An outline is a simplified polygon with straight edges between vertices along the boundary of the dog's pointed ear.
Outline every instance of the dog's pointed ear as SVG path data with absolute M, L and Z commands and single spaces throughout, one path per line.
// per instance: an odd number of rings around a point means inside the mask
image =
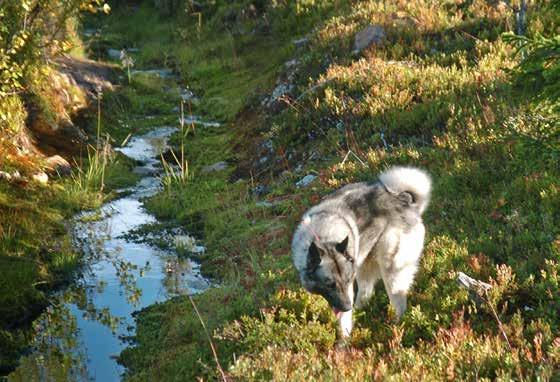
M 344 240 L 339 243 L 336 244 L 335 247 L 338 252 L 342 254 L 345 253 L 348 246 L 349 237 L 347 236 Z
M 314 271 L 319 265 L 321 261 L 321 251 L 315 243 L 316 242 L 312 242 L 309 248 L 307 260 L 307 267 L 308 271 Z

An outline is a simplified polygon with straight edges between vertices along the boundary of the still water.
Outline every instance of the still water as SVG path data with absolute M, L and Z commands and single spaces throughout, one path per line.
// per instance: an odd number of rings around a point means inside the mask
M 116 362 L 116 357 L 129 344 L 135 328 L 133 312 L 147 306 L 178 295 L 199 293 L 209 287 L 209 282 L 200 275 L 199 266 L 187 258 L 179 257 L 173 252 L 127 239 L 128 235 L 143 225 L 158 222 L 142 206 L 142 199 L 159 191 L 161 171 L 159 156 L 167 148 L 166 141 L 176 129 L 168 127 L 162 127 L 144 135 L 132 138 L 126 146 L 117 150 L 142 163 L 134 170 L 143 176 L 137 185 L 129 190 L 127 196 L 112 201 L 104 205 L 100 211 L 83 213 L 78 216 L 74 225 L 74 234 L 76 245 L 86 256 L 86 264 L 83 273 L 71 287 L 55 296 L 51 305 L 35 323 L 35 337 L 33 351 L 23 359 L 19 368 L 9 376 L 9 381 L 102 381 L 107 382 L 120 380 L 125 369 Z

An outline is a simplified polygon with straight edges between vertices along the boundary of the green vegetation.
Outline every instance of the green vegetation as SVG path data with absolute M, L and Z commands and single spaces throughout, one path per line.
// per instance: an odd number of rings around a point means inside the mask
M 558 102 L 560 12 L 553 0 L 528 1 L 526 37 L 511 37 L 516 21 L 513 7 L 519 2 L 400 0 L 199 1 L 164 0 L 130 7 L 123 0 L 104 21 L 93 18 L 85 26 L 103 26 L 89 50 L 102 58 L 107 47 L 140 48 L 132 57 L 136 68 L 167 67 L 179 74 L 179 85 L 191 88 L 201 98 L 186 109 L 226 123 L 220 128 L 196 126 L 174 140 L 176 154 L 183 150 L 188 161 L 166 157 L 167 163 L 181 162 L 180 174 L 172 172 L 162 191 L 146 201 L 146 207 L 166 223 L 181 226 L 204 241 L 208 251 L 199 257 L 204 272 L 220 284 L 193 298 L 215 344 L 219 363 L 233 380 L 554 380 L 560 377 L 560 174 L 560 120 Z M 374 179 L 381 169 L 394 164 L 411 164 L 427 168 L 434 180 L 434 196 L 425 218 L 428 234 L 422 263 L 402 322 L 392 323 L 385 293 L 381 286 L 366 308 L 355 313 L 356 328 L 348 345 L 337 347 L 334 317 L 324 300 L 301 290 L 289 254 L 291 234 L 302 213 L 330 191 L 349 182 Z M 109 174 L 121 172 L 93 165 L 65 182 L 42 188 L 32 184 L 25 190 L 0 183 L 0 207 L 9 213 L 0 215 L 0 244 L 8 249 L 0 258 L 0 267 L 14 272 L 0 282 L 1 329 L 45 301 L 42 286 L 52 287 L 80 261 L 70 248 L 62 221 L 78 208 L 96 206 L 101 197 L 90 199 L 102 186 L 121 187 Z M 130 381 L 221 379 L 210 345 L 189 298 L 183 297 L 149 307 L 138 314 L 137 344 L 120 355 Z M 103 96 L 101 136 L 109 135 L 117 144 L 155 124 L 176 124 L 178 88 L 155 78 L 131 73 L 130 85 Z M 460 270 L 494 286 L 482 302 L 473 300 L 454 280 Z M 359 53 L 352 53 L 355 34 L 372 23 L 384 30 L 382 40 Z M 25 109 L 18 95 L 0 99 L 15 127 L 25 121 Z M 1 330 L 0 339 L 10 344 L 9 363 L 25 341 L 25 332 Z M 264 106 L 279 78 L 292 89 L 272 107 Z M 298 189 L 294 184 L 309 172 L 320 176 L 309 188 Z M 231 164 L 226 170 L 206 173 L 202 168 L 222 160 Z M 5 162 L 6 168 L 35 167 L 21 160 Z M 253 190 L 257 183 L 266 184 L 270 192 L 260 197 Z M 99 151 L 88 160 L 92 164 L 106 161 Z M 10 142 L 18 128 L 3 129 Z M 304 36 L 308 42 L 292 43 Z
M 515 14 L 505 3 L 412 1 L 246 2 L 203 4 L 201 30 L 195 18 L 160 19 L 143 6 L 119 29 L 125 32 L 142 15 L 150 14 L 157 28 L 173 34 L 124 34 L 140 48 L 141 60 L 171 66 L 180 73 L 181 80 L 203 95 L 195 110 L 227 121 L 226 128 L 196 130 L 187 136 L 186 151 L 191 174 L 187 185 L 172 183 L 145 204 L 153 213 L 198 235 L 209 248 L 200 258 L 204 272 L 220 281 L 220 285 L 194 298 L 216 346 L 219 361 L 230 377 L 241 380 L 444 380 L 546 380 L 557 378 L 560 361 L 560 301 L 559 161 L 557 99 L 548 95 L 558 69 L 556 42 L 560 20 L 552 2 L 529 2 L 527 31 L 530 44 L 521 45 L 501 36 L 515 27 Z M 402 323 L 390 321 L 387 298 L 381 287 L 367 307 L 355 314 L 356 328 L 348 347 L 335 347 L 335 321 L 325 301 L 301 290 L 288 253 L 291 234 L 300 215 L 324 194 L 348 182 L 373 179 L 380 170 L 391 164 L 412 164 L 426 168 L 434 179 L 434 197 L 426 217 L 428 237 L 421 267 Z M 129 369 L 127 380 L 221 379 L 210 346 L 188 298 L 179 298 L 147 308 L 138 316 L 137 345 L 124 351 L 120 359 Z M 494 286 L 484 302 L 476 303 L 454 281 L 459 270 Z M 271 92 L 277 77 L 290 79 L 294 90 L 279 110 L 262 107 L 260 94 Z M 386 38 L 357 55 L 351 54 L 354 35 L 370 23 L 382 26 Z M 201 167 L 222 160 L 247 160 L 254 165 L 205 174 Z M 271 142 L 275 153 L 261 166 L 255 148 L 265 139 Z M 319 173 L 319 182 L 300 190 L 293 184 L 307 173 Z M 256 181 L 267 183 L 270 189 L 262 205 L 252 191 Z M 529 86 L 518 80 L 523 72 L 534 80 L 535 64 L 542 76 Z M 302 48 L 295 48 L 292 39 L 307 35 L 310 41 Z M 295 73 L 281 63 L 297 58 Z M 342 160 L 350 149 L 359 159 Z M 542 44 L 554 53 L 539 54 Z
M 19 95 L 26 91 L 35 83 L 39 75 L 45 65 L 41 58 L 45 53 L 52 57 L 73 47 L 72 43 L 76 38 L 75 29 L 76 21 L 82 10 L 88 10 L 92 12 L 107 11 L 111 9 L 100 0 L 44 0 L 40 1 L 26 0 L 7 0 L 2 3 L 0 10 L 0 96 L 4 97 L 8 96 Z M 0 119 L 5 122 L 12 118 L 7 110 L 0 110 Z

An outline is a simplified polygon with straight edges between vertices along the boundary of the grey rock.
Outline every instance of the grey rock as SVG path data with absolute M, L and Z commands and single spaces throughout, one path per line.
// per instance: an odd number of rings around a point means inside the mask
M 273 152 L 273 144 L 271 140 L 269 138 L 261 143 L 261 147 L 270 152 Z
M 222 171 L 228 168 L 228 164 L 226 162 L 222 161 L 210 165 L 202 168 L 202 173 L 209 173 L 213 172 Z
M 68 175 L 72 172 L 72 168 L 70 164 L 67 160 L 62 157 L 58 155 L 54 155 L 47 158 L 46 163 L 47 168 L 52 172 L 58 174 L 62 176 Z
M 296 48 L 300 48 L 306 46 L 309 42 L 309 38 L 305 37 L 303 38 L 297 39 L 292 41 Z
M 262 196 L 267 194 L 270 192 L 270 188 L 268 186 L 261 184 L 259 184 L 252 189 L 252 193 L 257 196 Z
M 288 69 L 296 67 L 299 63 L 300 62 L 296 59 L 292 59 L 284 63 L 284 66 Z
M 188 102 L 194 100 L 196 97 L 194 93 L 191 90 L 182 88 L 180 90 L 180 95 L 181 99 L 185 102 Z
M 10 181 L 12 179 L 12 175 L 10 173 L 2 171 L 0 171 L 0 180 L 3 179 L 7 181 Z
M 357 33 L 354 40 L 354 48 L 353 53 L 357 54 L 374 44 L 379 44 L 385 38 L 386 34 L 384 29 L 379 25 L 370 25 L 365 28 Z
M 279 104 L 279 99 L 289 94 L 293 89 L 293 85 L 288 83 L 281 83 L 276 86 L 272 93 L 270 97 L 266 98 L 262 103 L 265 107 L 271 108 Z
M 265 208 L 270 208 L 274 207 L 274 204 L 270 202 L 266 201 L 260 201 L 256 203 L 257 206 Z
M 49 179 L 48 175 L 44 172 L 39 172 L 33 175 L 32 176 L 32 180 L 33 180 L 38 183 L 43 184 L 47 184 Z
M 266 105 L 267 107 L 270 102 L 271 102 L 271 98 L 266 96 L 264 97 L 263 98 L 261 102 L 261 106 L 265 107 Z
M 107 48 L 107 55 L 110 59 L 115 60 L 119 60 L 121 57 L 121 50 L 109 48 L 108 50 Z
M 317 177 L 317 176 L 309 174 L 310 175 L 307 175 L 299 181 L 296 184 L 297 187 L 300 188 L 309 186 Z
M 258 164 L 262 164 L 261 165 L 265 163 L 269 160 L 268 156 L 264 156 L 260 158 L 259 158 L 258 162 L 260 163 Z
M 293 85 L 289 84 L 281 83 L 273 90 L 272 94 L 272 98 L 275 100 L 287 94 L 293 89 Z
M 83 35 L 86 37 L 91 37 L 99 33 L 100 31 L 99 29 L 87 28 L 85 30 L 84 28 Z
M 191 249 L 191 253 L 196 254 L 198 255 L 203 254 L 206 252 L 206 248 L 204 246 L 196 245 Z

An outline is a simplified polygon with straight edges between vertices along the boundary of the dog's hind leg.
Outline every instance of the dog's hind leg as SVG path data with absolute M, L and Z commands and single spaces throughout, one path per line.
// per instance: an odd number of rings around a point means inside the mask
M 381 277 L 379 267 L 372 255 L 370 258 L 366 259 L 358 271 L 356 280 L 358 286 L 358 290 L 355 303 L 356 308 L 361 308 L 366 305 L 372 296 L 374 292 L 374 288 L 376 283 Z
M 400 318 L 405 312 L 407 304 L 407 294 L 416 272 L 416 266 L 408 266 L 395 273 L 389 272 L 382 272 L 382 276 L 385 287 L 391 304 L 395 310 L 398 318 Z
M 418 265 L 422 250 L 425 230 L 423 225 L 419 225 L 408 233 L 401 235 L 394 255 L 391 261 L 380 267 L 380 271 L 389 299 L 396 312 L 399 319 L 405 313 L 407 302 L 407 294 L 413 282 L 418 269 Z

